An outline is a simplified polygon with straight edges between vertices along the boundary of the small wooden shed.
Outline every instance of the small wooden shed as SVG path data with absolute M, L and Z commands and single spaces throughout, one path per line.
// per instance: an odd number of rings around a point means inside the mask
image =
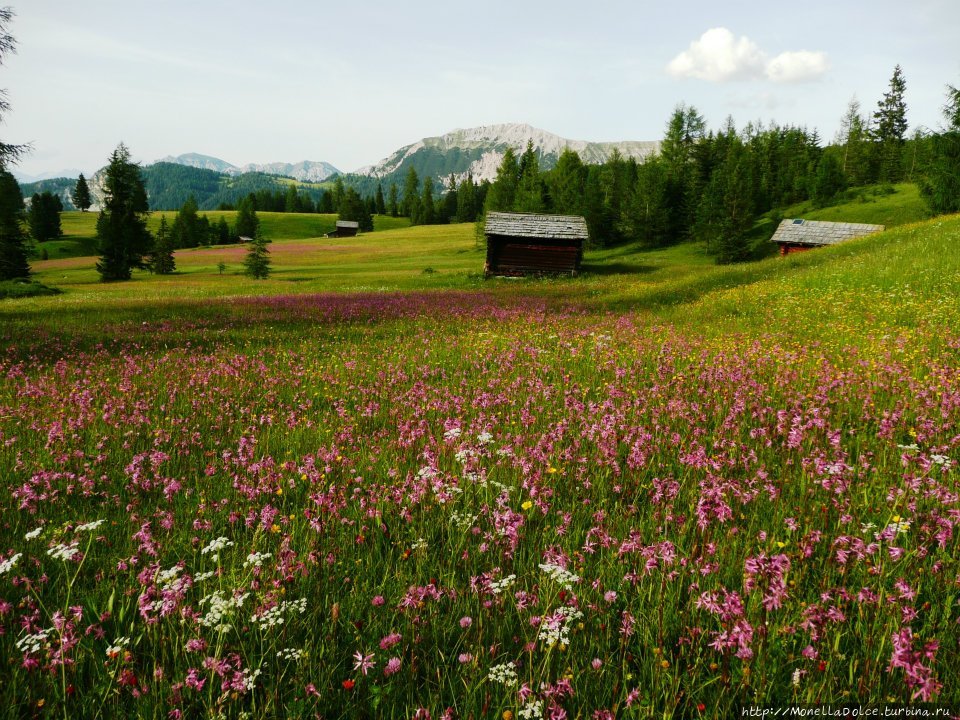
M 576 216 L 492 212 L 486 216 L 485 233 L 487 240 L 487 254 L 485 271 L 487 275 L 521 276 L 531 274 L 566 273 L 574 275 L 579 271 L 583 254 L 584 244 L 589 238 L 586 220 L 582 217 Z
M 869 224 L 820 221 L 812 221 L 801 219 L 783 219 L 770 241 L 779 244 L 779 251 L 782 256 L 815 248 L 832 245 L 851 239 L 882 231 L 886 226 Z
M 359 223 L 356 221 L 345 221 L 337 220 L 335 226 L 335 230 L 327 234 L 327 237 L 355 237 L 359 232 Z

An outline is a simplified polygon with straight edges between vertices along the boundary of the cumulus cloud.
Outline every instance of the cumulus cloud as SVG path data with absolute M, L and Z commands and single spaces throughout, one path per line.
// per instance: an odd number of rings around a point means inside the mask
M 803 50 L 782 52 L 772 59 L 754 42 L 745 36 L 737 38 L 729 29 L 721 27 L 707 30 L 684 51 L 675 57 L 667 66 L 668 73 L 676 77 L 690 77 L 719 83 L 738 80 L 766 79 L 779 83 L 794 83 L 814 80 L 823 75 L 829 67 L 826 53 Z

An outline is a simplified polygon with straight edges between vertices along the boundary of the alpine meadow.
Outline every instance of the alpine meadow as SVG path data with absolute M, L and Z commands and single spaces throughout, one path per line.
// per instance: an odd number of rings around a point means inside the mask
M 114 8 L 118 21 L 154 22 L 172 37 L 170 50 L 92 29 L 103 8 L 65 34 L 54 2 L 0 10 L 1 120 L 0 208 L 0 718 L 612 720 L 616 718 L 960 717 L 960 94 L 944 66 L 931 110 L 907 105 L 923 48 L 882 53 L 881 94 L 836 106 L 837 136 L 825 140 L 796 102 L 797 123 L 711 121 L 678 94 L 726 108 L 712 85 L 765 97 L 786 88 L 825 93 L 853 61 L 824 33 L 821 51 L 752 40 L 714 26 L 682 52 L 667 27 L 700 34 L 676 9 L 652 14 L 673 44 L 654 58 L 672 94 L 655 141 L 572 141 L 524 123 L 493 123 L 423 139 L 349 173 L 323 161 L 238 163 L 194 152 L 143 163 L 144 134 L 103 120 L 116 137 L 93 162 L 52 148 L 86 138 L 77 118 L 41 119 L 17 74 L 39 60 L 30 42 L 54 52 L 37 27 L 78 51 L 77 71 L 104 57 L 116 67 L 88 85 L 126 81 L 122 62 L 154 69 L 157 98 L 184 99 L 160 68 L 222 81 L 216 98 L 246 98 L 233 84 L 270 75 L 287 46 L 266 40 L 256 68 L 180 45 L 167 11 Z M 515 58 L 516 76 L 452 58 L 437 32 L 429 37 L 444 107 L 462 97 L 446 85 L 470 76 L 489 98 L 539 117 L 551 80 Z M 363 22 L 370 35 L 351 52 L 334 39 L 322 62 L 287 54 L 303 77 L 328 63 L 351 82 L 366 83 L 362 51 L 399 73 L 422 47 L 393 45 L 383 19 L 338 9 L 322 33 Z M 330 75 L 330 102 L 307 119 L 337 131 L 319 147 L 346 147 L 359 132 L 376 154 L 374 123 L 388 124 L 386 104 Z M 280 104 L 265 115 L 252 103 L 232 106 L 248 160 L 281 151 L 306 121 Z M 164 148 L 187 127 L 219 154 L 234 138 L 226 117 L 206 126 L 206 102 L 193 97 L 188 119 L 142 120 Z M 242 37 L 248 42 L 319 18 L 313 4 L 296 2 Z M 540 53 L 574 36 L 555 18 Z M 504 50 L 455 11 L 465 37 Z M 35 119 L 36 135 L 10 134 L 21 111 Z M 440 102 L 412 79 L 410 104 Z M 584 77 L 571 70 L 562 97 L 577 97 Z M 86 172 L 41 173 L 37 163 L 61 163 Z M 589 62 L 620 67 L 596 45 Z M 276 99 L 287 84 L 255 90 Z M 248 130 L 264 116 L 273 132 Z

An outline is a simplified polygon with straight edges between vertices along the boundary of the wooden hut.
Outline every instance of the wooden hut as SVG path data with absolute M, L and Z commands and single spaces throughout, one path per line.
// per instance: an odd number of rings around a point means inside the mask
M 485 227 L 487 242 L 486 275 L 520 276 L 530 274 L 565 273 L 573 275 L 578 272 L 582 260 L 584 243 L 590 238 L 584 217 L 574 216 L 492 212 L 487 215 Z
M 355 237 L 359 232 L 359 223 L 356 221 L 345 221 L 337 220 L 335 226 L 335 230 L 327 234 L 326 237 Z
M 779 244 L 779 251 L 782 256 L 815 248 L 833 245 L 847 240 L 885 230 L 885 226 L 881 225 L 820 221 L 812 221 L 801 219 L 783 219 L 770 241 Z

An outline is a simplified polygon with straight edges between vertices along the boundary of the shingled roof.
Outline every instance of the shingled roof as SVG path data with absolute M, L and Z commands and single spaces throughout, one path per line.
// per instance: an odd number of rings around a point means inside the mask
M 359 222 L 355 221 L 346 221 L 336 220 L 336 228 L 346 228 L 359 229 Z
M 511 237 L 540 239 L 549 238 L 554 239 L 589 240 L 588 231 L 585 219 L 579 216 L 547 215 L 515 213 L 491 212 L 486 217 L 485 234 Z
M 869 224 L 803 220 L 804 219 L 783 219 L 770 241 L 783 245 L 818 246 L 833 245 L 847 240 L 885 230 L 885 226 Z

